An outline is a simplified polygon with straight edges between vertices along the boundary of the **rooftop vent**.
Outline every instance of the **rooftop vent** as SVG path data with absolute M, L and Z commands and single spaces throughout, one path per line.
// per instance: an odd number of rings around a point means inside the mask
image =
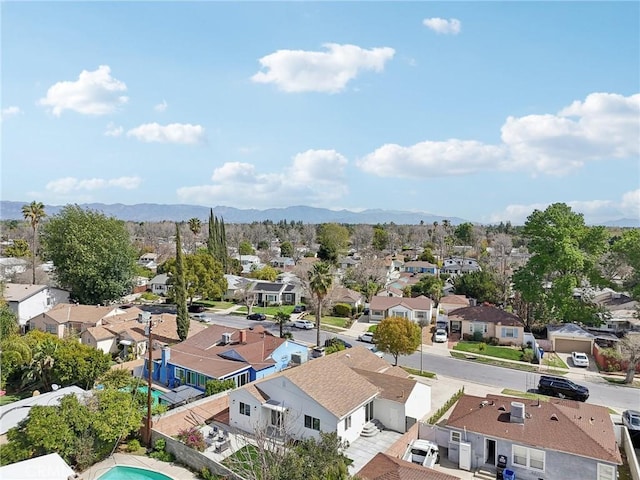
M 525 417 L 525 407 L 524 403 L 520 402 L 511 402 L 510 421 L 512 423 L 524 423 Z
M 231 343 L 231 338 L 232 334 L 230 333 L 222 333 L 221 342 L 222 345 L 226 345 L 230 343 Z
M 559 421 L 559 418 L 558 417 L 555 413 L 551 415 L 550 419 L 554 421 Z

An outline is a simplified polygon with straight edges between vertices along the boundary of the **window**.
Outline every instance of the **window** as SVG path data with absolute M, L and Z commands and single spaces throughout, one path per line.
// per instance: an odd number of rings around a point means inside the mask
M 55 324 L 45 324 L 45 331 L 48 333 L 55 334 L 59 333 L 57 331 L 57 327 Z
M 308 415 L 305 415 L 304 421 L 305 423 L 305 428 L 313 429 L 319 431 L 320 431 L 320 419 L 315 418 Z
M 184 369 L 180 368 L 176 368 L 175 371 L 175 378 L 179 379 L 182 383 L 183 381 L 184 383 L 185 375 Z
M 459 443 L 461 440 L 461 436 L 460 432 L 456 431 L 451 431 L 450 434 L 450 442 L 455 443 Z
M 353 417 L 349 416 L 345 418 L 344 423 L 344 429 L 345 431 L 351 428 L 352 422 L 352 418 Z
M 545 451 L 533 449 L 517 445 L 512 445 L 512 463 L 526 468 L 543 471 L 545 467 Z
M 243 415 L 250 416 L 251 409 L 250 405 L 242 402 L 240 402 L 239 405 L 239 413 Z
M 510 327 L 502 327 L 502 331 L 501 336 L 504 338 L 516 338 L 517 336 L 517 332 L 516 328 Z
M 598 463 L 597 470 L 597 480 L 616 480 L 616 471 L 614 466 Z

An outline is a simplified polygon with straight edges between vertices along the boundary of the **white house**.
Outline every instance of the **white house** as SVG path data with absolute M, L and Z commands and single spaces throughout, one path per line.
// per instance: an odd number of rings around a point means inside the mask
M 24 259 L 12 257 L 2 257 L 0 260 L 0 280 L 4 280 L 4 281 L 12 279 L 15 275 L 23 273 L 29 268 L 29 262 Z
M 381 296 L 377 295 L 371 298 L 370 307 L 370 322 L 379 322 L 388 317 L 397 316 L 407 318 L 412 321 L 417 322 L 424 319 L 430 321 L 433 313 L 433 302 L 428 297 L 422 296 L 412 298 Z
M 20 326 L 24 330 L 30 319 L 35 316 L 46 312 L 59 303 L 67 303 L 69 300 L 69 293 L 63 290 L 52 288 L 46 285 L 35 285 L 8 283 L 5 286 L 3 295 L 12 311 L 17 315 Z
M 157 295 L 164 295 L 168 294 L 169 286 L 168 282 L 169 278 L 167 274 L 159 274 L 154 277 L 149 283 L 150 289 L 151 287 L 151 292 Z
M 265 431 L 272 436 L 302 439 L 311 437 L 318 438 L 320 432 L 336 432 L 344 441 L 353 442 L 365 431 L 370 434 L 373 420 L 380 422 L 388 429 L 403 433 L 412 425 L 427 415 L 431 407 L 431 388 L 409 378 L 404 370 L 391 366 L 364 347 L 358 346 L 319 358 L 244 386 L 229 393 L 229 423 L 231 427 L 250 433 Z

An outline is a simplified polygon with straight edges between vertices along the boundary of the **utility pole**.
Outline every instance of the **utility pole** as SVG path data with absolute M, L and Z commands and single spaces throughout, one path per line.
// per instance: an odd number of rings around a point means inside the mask
M 418 324 L 420 328 L 420 372 L 422 375 L 423 371 L 423 328 L 426 326 L 430 325 L 430 318 L 429 320 L 422 318 L 418 321 Z
M 139 316 L 139 321 L 142 323 L 146 323 L 147 343 L 147 411 L 145 421 L 145 443 L 149 449 L 151 446 L 151 438 L 152 418 L 151 414 L 152 410 L 152 372 L 153 368 L 152 355 L 153 348 L 152 347 L 152 331 L 153 323 L 151 319 L 151 314 L 148 312 L 142 312 Z

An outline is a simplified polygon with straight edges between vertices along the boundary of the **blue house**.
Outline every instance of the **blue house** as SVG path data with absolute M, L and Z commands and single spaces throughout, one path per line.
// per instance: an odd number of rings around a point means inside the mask
M 214 324 L 197 334 L 178 344 L 165 347 L 154 354 L 153 365 L 153 380 L 172 388 L 181 385 L 187 385 L 205 391 L 206 381 L 233 379 L 237 387 L 280 371 L 288 366 L 306 361 L 308 356 L 308 349 L 306 345 L 272 335 L 261 326 L 257 326 L 252 329 L 238 329 Z M 147 375 L 146 365 L 144 375 Z
M 404 271 L 410 273 L 419 274 L 423 274 L 436 275 L 438 271 L 438 267 L 430 262 L 424 261 L 410 261 L 405 263 L 404 267 Z

